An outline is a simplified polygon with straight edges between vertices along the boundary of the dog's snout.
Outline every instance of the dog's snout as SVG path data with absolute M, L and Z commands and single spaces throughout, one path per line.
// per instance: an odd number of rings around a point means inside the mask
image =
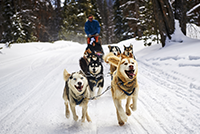
M 82 82 L 78 82 L 78 85 L 82 85 Z
M 133 65 L 130 65 L 129 68 L 131 70 L 133 70 Z

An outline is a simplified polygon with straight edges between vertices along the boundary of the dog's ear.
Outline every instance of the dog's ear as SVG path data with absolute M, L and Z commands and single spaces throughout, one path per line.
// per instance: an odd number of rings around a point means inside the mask
M 67 81 L 70 76 L 70 74 L 66 71 L 68 70 L 64 69 L 63 76 L 64 80 Z
M 127 46 L 123 45 L 124 46 L 124 50 L 127 48 L 125 47 Z
M 121 54 L 121 51 L 119 47 L 117 48 L 120 54 Z
M 134 45 L 130 44 L 130 47 L 133 48 L 133 46 Z
M 120 60 L 120 58 L 116 56 L 111 52 L 109 53 L 103 57 L 104 61 L 107 63 L 109 63 L 117 67 Z
M 111 64 L 117 67 L 120 60 L 120 58 L 116 56 L 112 56 L 108 57 L 107 61 Z
M 83 72 L 86 73 L 87 71 L 87 62 L 86 61 L 82 56 L 79 60 L 79 65 Z
M 109 56 L 116 56 L 111 52 L 105 55 L 103 55 L 103 60 L 107 63 L 109 63 L 107 60 Z
M 84 73 L 81 69 L 79 72 L 80 75 L 81 73 L 84 77 Z
M 111 46 L 109 44 L 108 46 L 109 50 L 111 50 Z

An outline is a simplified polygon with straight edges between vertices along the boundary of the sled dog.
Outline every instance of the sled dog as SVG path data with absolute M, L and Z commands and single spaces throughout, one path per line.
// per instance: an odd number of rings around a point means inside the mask
M 99 95 L 103 92 L 102 91 L 104 84 L 103 70 L 103 66 L 101 62 L 97 60 L 96 61 L 92 60 L 87 66 L 87 63 L 82 59 L 84 58 L 81 58 L 79 64 L 82 70 L 85 74 L 86 78 L 87 76 L 89 86 L 90 88 L 91 97 L 95 97 L 95 92 L 96 88 L 100 88 L 99 89 L 97 93 L 97 95 Z
M 130 46 L 126 47 L 124 44 L 124 54 L 127 56 L 129 56 L 130 52 L 131 54 L 132 52 L 134 59 L 136 59 L 134 54 L 133 53 L 133 45 L 131 43 Z
M 117 46 L 112 46 L 108 45 L 109 51 L 113 53 L 114 55 L 119 56 L 120 56 L 121 52 L 120 48 Z M 110 67 L 110 72 L 111 76 L 116 69 L 116 67 L 115 66 L 111 64 Z
M 76 105 L 78 105 L 82 107 L 82 117 L 81 121 L 84 122 L 86 118 L 89 123 L 91 120 L 89 116 L 87 111 L 88 105 L 89 92 L 89 88 L 87 78 L 83 75 L 81 71 L 79 72 L 75 72 L 71 74 L 70 75 L 66 70 L 66 68 L 63 73 L 63 76 L 66 83 L 65 84 L 63 95 L 63 98 L 65 102 L 65 106 L 66 110 L 65 112 L 66 118 L 69 118 L 70 116 L 69 106 L 70 104 L 71 111 L 73 115 L 73 118 L 76 122 L 78 119 L 78 117 L 76 113 L 76 108 L 75 110 Z
M 121 51 L 119 47 L 117 46 L 112 46 L 108 45 L 109 51 L 113 53 L 114 55 L 118 55 L 118 53 L 121 54 Z
M 120 55 L 120 57 L 115 56 L 113 53 L 109 53 L 104 57 L 104 61 L 117 67 L 116 71 L 113 74 L 111 81 L 111 89 L 113 101 L 116 108 L 118 123 L 120 126 L 124 125 L 124 124 L 127 120 L 127 115 L 130 116 L 131 114 L 130 108 L 133 112 L 134 111 L 137 109 L 137 100 L 138 96 L 139 88 L 137 81 L 137 79 L 138 67 L 137 62 L 133 57 L 132 53 L 129 54 L 129 56 L 127 56 L 123 54 Z M 122 106 L 121 101 L 122 99 L 126 99 L 126 101 L 125 112 Z M 131 102 L 132 99 L 132 104 Z

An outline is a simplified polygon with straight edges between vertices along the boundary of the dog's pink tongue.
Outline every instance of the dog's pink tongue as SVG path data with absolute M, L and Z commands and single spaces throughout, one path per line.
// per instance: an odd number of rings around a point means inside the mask
M 77 88 L 79 89 L 77 90 L 82 91 L 83 86 L 81 86 Z
M 129 72 L 129 75 L 131 79 L 134 77 L 134 72 L 130 71 L 132 72 Z

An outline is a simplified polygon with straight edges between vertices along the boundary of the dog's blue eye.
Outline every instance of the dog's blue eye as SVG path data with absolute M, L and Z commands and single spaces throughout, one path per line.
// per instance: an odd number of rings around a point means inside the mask
M 80 78 L 83 79 L 83 77 Z
M 75 80 L 76 80 L 76 78 L 72 79 Z

